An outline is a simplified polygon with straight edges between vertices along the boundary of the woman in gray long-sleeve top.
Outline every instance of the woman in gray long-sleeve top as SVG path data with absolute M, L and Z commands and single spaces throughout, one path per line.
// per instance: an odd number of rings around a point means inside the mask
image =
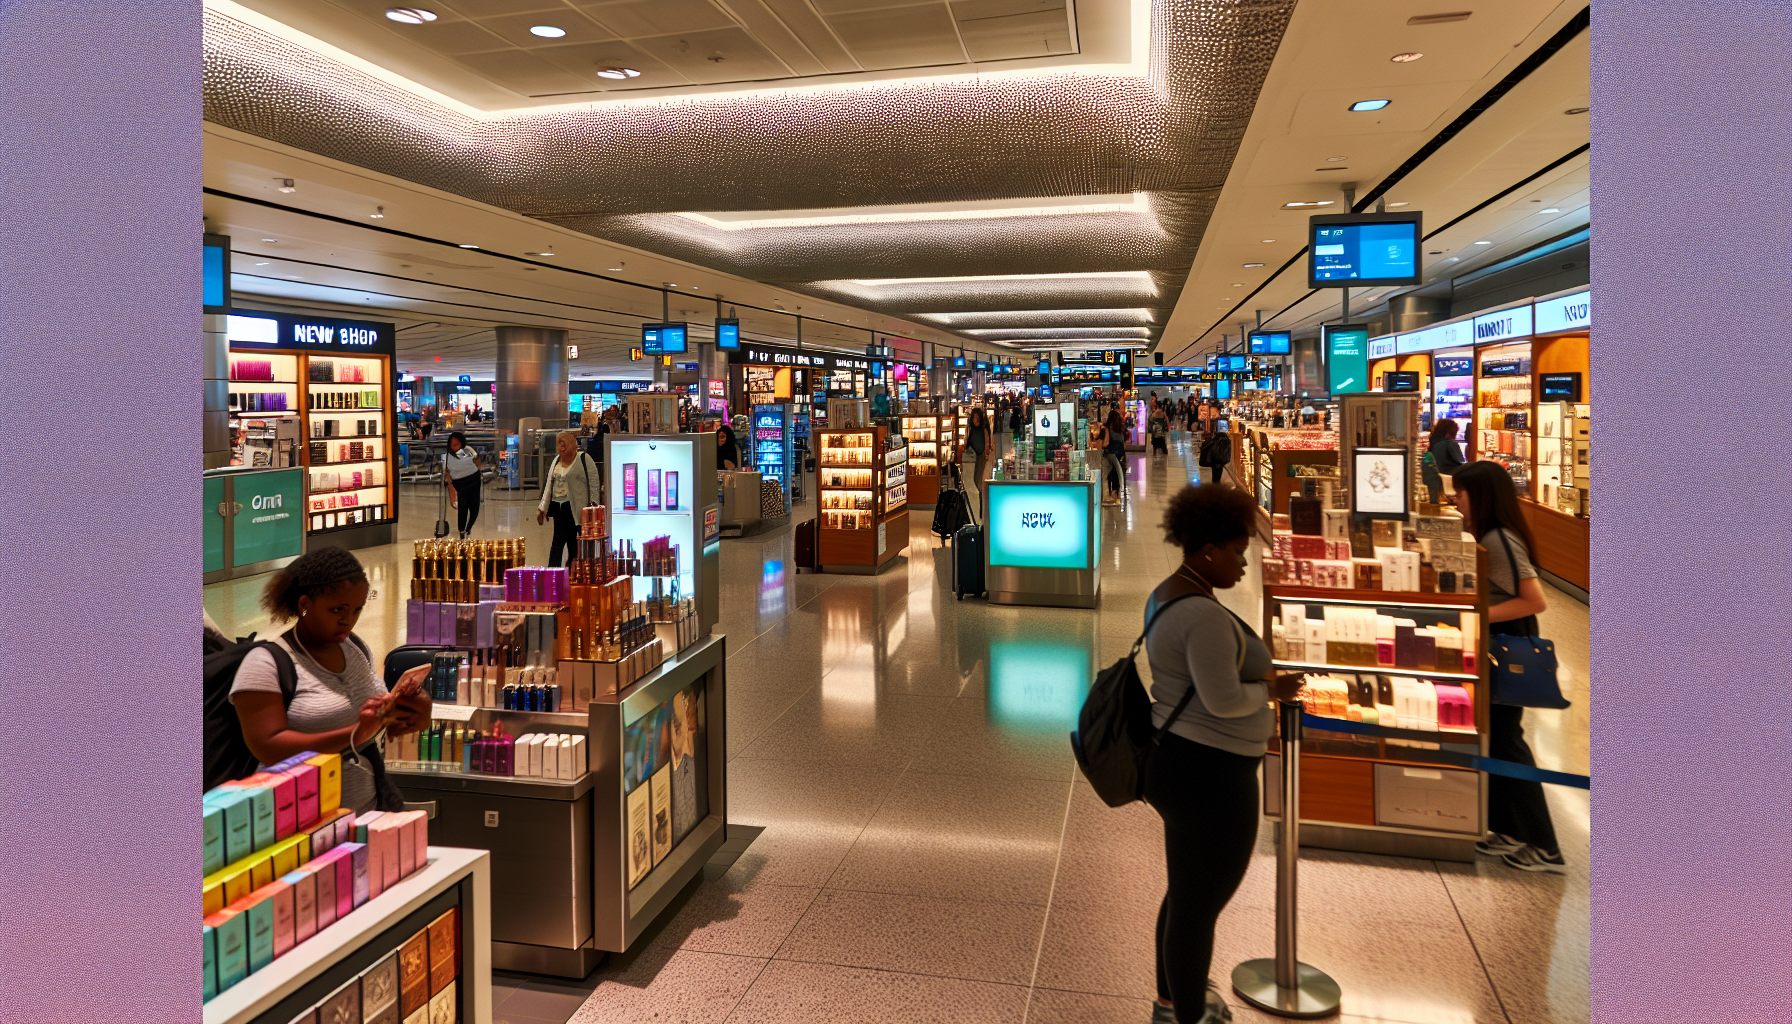
M 1243 578 L 1257 513 L 1252 497 L 1237 489 L 1188 486 L 1171 499 L 1163 523 L 1167 541 L 1181 547 L 1184 557 L 1176 572 L 1153 592 L 1146 608 L 1154 724 L 1171 723 L 1161 743 L 1151 748 L 1146 768 L 1145 797 L 1164 820 L 1168 888 L 1157 923 L 1158 998 L 1153 1010 L 1153 1024 L 1220 1024 L 1232 1017 L 1209 978 L 1216 921 L 1242 880 L 1255 845 L 1259 814 L 1258 769 L 1276 722 L 1270 700 L 1292 700 L 1299 690 L 1300 675 L 1273 676 L 1271 653 L 1251 629 L 1218 602 L 1213 592 L 1234 586 Z

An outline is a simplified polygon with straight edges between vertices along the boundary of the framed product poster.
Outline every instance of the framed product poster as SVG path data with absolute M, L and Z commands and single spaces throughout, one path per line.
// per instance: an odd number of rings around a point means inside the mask
M 652 859 L 655 864 L 660 863 L 671 852 L 673 845 L 673 783 L 671 766 L 667 765 L 660 768 L 649 781 L 651 817 Z
M 1408 475 L 1409 452 L 1404 448 L 1356 448 L 1352 454 L 1352 512 L 1374 518 L 1405 520 L 1408 514 L 1408 497 L 1411 491 Z
M 650 785 L 639 785 L 626 797 L 628 885 L 632 889 L 647 875 L 653 865 L 653 859 Z

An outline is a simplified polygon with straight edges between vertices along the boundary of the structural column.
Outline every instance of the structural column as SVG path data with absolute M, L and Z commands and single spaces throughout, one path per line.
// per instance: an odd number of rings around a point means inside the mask
M 566 332 L 562 329 L 515 326 L 496 327 L 497 357 L 494 407 L 498 434 L 516 433 L 519 420 L 538 416 L 543 428 L 564 428 L 568 422 L 568 363 L 566 355 Z
M 209 469 L 229 466 L 232 454 L 229 409 L 229 360 L 227 316 L 222 314 L 205 314 L 202 319 L 202 375 L 203 397 L 202 428 L 202 468 Z

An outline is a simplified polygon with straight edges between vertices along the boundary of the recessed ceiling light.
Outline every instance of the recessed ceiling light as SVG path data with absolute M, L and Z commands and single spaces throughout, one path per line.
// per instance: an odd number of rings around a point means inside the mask
M 1277 240 L 1273 239 L 1264 239 L 1260 241 L 1265 244 L 1273 243 Z
M 1408 63 L 1416 61 L 1422 58 L 1424 54 L 1417 52 L 1406 52 L 1394 55 L 1389 59 L 1393 62 L 1400 63 Z
M 1551 214 L 1555 214 L 1560 212 L 1559 208 L 1551 207 L 1538 211 L 1538 215 Z
M 476 249 L 481 248 L 477 245 L 471 244 L 459 244 L 458 247 L 465 249 Z
M 418 8 L 390 8 L 384 14 L 390 20 L 403 24 L 422 24 L 437 20 L 437 15 L 429 10 Z
M 278 190 L 283 193 L 291 193 L 296 192 L 296 186 L 293 179 L 277 179 L 280 183 Z
M 1446 262 L 1455 262 L 1459 260 L 1459 257 L 1453 257 L 1453 256 L 1446 259 Z
M 1590 107 L 1574 107 L 1564 111 L 1565 114 L 1570 115 L 1575 115 L 1586 114 L 1590 112 Z
M 1265 264 L 1261 262 L 1248 262 L 1242 265 L 1246 268 L 1256 268 L 1263 267 Z
M 630 79 L 637 77 L 642 73 L 638 70 L 626 67 L 610 66 L 597 71 L 597 75 L 604 78 L 617 80 Z
M 543 25 L 532 26 L 529 30 L 532 35 L 543 38 L 560 38 L 566 35 L 566 30 L 555 26 Z
M 529 256 L 544 257 L 551 257 L 555 255 L 555 253 L 551 251 L 543 251 L 541 252 L 525 252 L 525 255 Z
M 1379 110 L 1389 105 L 1391 101 L 1384 99 L 1361 100 L 1350 105 L 1349 110 L 1355 112 L 1363 112 Z
M 384 219 L 383 206 L 378 206 L 375 213 L 369 216 L 372 219 Z
M 1393 202 L 1385 204 L 1389 207 L 1404 207 L 1411 204 L 1408 202 Z
M 253 265 L 258 266 L 265 266 L 270 264 L 266 261 L 257 262 Z
M 1348 158 L 1345 156 L 1335 156 L 1326 158 L 1328 163 L 1338 163 L 1343 162 Z
M 1236 288 L 1244 287 L 1243 283 L 1235 283 L 1230 286 Z
M 272 238 L 262 238 L 261 240 L 262 242 L 271 243 L 277 242 L 277 240 Z
M 1289 209 L 1320 207 L 1328 205 L 1333 205 L 1333 201 L 1296 201 L 1283 204 L 1282 209 Z
M 619 267 L 608 268 L 610 272 L 615 272 L 620 271 L 623 269 L 620 265 Z
M 1476 242 L 1473 244 L 1480 245 L 1490 245 L 1493 243 L 1488 240 L 1481 240 Z

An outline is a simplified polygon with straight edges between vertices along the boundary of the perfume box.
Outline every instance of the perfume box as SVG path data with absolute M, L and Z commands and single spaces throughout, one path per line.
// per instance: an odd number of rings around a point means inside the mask
M 289 886 L 292 896 L 293 917 L 292 926 L 292 939 L 295 944 L 303 942 L 312 937 L 317 930 L 316 899 L 316 871 L 307 866 L 281 877 L 279 881 Z
M 226 910 L 234 910 L 246 918 L 248 960 L 250 973 L 260 970 L 274 960 L 274 920 L 273 891 L 271 885 L 257 889 L 248 896 L 227 906 Z
M 429 961 L 427 928 L 416 933 L 399 948 L 400 1013 L 406 1019 L 427 1005 L 429 994 Z
M 1297 533 L 1292 536 L 1290 545 L 1292 557 L 1298 559 L 1326 559 L 1328 553 L 1326 543 L 1322 537 L 1315 535 L 1304 535 Z
M 202 803 L 209 809 L 216 809 L 221 815 L 223 864 L 239 861 L 253 852 L 254 846 L 252 792 L 238 788 L 221 788 L 208 795 Z
M 420 643 L 424 645 L 437 645 L 441 644 L 439 606 L 438 602 L 423 601 L 421 640 L 412 640 L 411 643 Z
M 295 814 L 298 828 L 307 829 L 322 817 L 319 799 L 319 773 L 315 766 L 303 762 L 281 772 L 294 780 Z
M 1289 515 L 1292 532 L 1298 537 L 1303 535 L 1323 537 L 1323 504 L 1319 498 L 1291 495 L 1289 501 Z
M 435 634 L 440 638 L 437 643 L 444 645 L 454 645 L 456 641 L 456 626 L 458 606 L 454 604 L 444 602 L 436 606 L 438 621 Z
M 425 643 L 426 632 L 423 619 L 426 602 L 419 599 L 407 599 L 407 627 L 406 640 L 407 644 L 416 645 Z
M 573 762 L 573 779 L 578 779 L 588 772 L 588 758 L 589 744 L 584 736 L 573 735 L 570 739 Z
M 332 876 L 328 886 L 333 896 L 333 912 L 319 908 L 320 920 L 327 915 L 333 921 L 353 911 L 353 863 L 349 851 L 344 848 L 349 844 L 340 844 L 310 864 L 321 873 L 327 868 Z M 320 902 L 326 883 L 319 882 Z
M 314 904 L 315 928 L 320 931 L 336 921 L 338 912 L 336 881 L 338 870 L 336 861 L 320 859 L 313 861 L 300 870 L 310 872 L 314 880 L 315 894 Z
M 358 887 L 365 886 L 366 896 L 355 899 L 357 907 L 367 899 L 379 896 L 385 888 L 384 858 L 376 845 L 379 841 L 373 832 L 373 825 L 383 816 L 382 812 L 373 811 L 357 817 L 355 826 L 355 844 L 364 850 L 364 866 L 357 866 Z
M 410 816 L 425 812 L 403 812 L 395 816 L 398 853 L 398 878 L 410 877 L 417 869 L 419 864 L 415 842 L 415 833 L 411 825 Z
M 216 954 L 216 930 L 209 925 L 202 923 L 202 1001 L 208 1001 L 217 995 L 218 989 Z
M 222 909 L 228 901 L 224 897 L 224 887 L 222 881 L 207 876 L 202 885 L 202 915 L 207 916 Z
M 451 986 L 452 981 L 458 976 L 459 946 L 458 908 L 451 908 L 431 922 L 427 928 L 429 963 L 429 986 L 431 991 L 437 993 Z
M 319 1024 L 362 1024 L 361 995 L 361 979 L 357 977 L 351 979 L 324 1000 L 318 1007 L 318 1016 Z
M 257 850 L 262 849 L 273 842 L 290 836 L 296 829 L 296 784 L 294 780 L 269 772 L 258 772 L 235 784 L 240 786 L 262 788 L 269 792 L 271 804 L 271 824 L 273 835 L 266 844 L 260 840 L 264 832 L 258 821 L 257 830 Z M 268 807 L 268 802 L 258 804 L 258 809 Z
M 320 816 L 328 816 L 340 807 L 340 788 L 341 756 L 336 753 L 320 754 L 308 759 L 307 763 L 317 767 L 319 772 L 318 783 L 319 809 Z
M 247 779 L 224 784 L 224 788 L 234 788 L 249 794 L 249 802 L 251 809 L 252 849 L 256 851 L 264 850 L 276 841 L 276 820 L 275 793 L 273 788 L 257 784 Z
M 373 872 L 372 864 L 377 855 L 380 890 L 369 894 L 376 895 L 393 886 L 404 877 L 401 867 L 400 833 L 403 829 L 403 822 L 394 814 L 387 814 L 369 826 L 370 891 Z
M 224 818 L 222 808 L 202 803 L 202 875 L 209 875 L 223 867 L 225 863 Z
M 291 951 L 295 943 L 296 895 L 292 885 L 277 879 L 266 888 L 270 893 L 268 900 L 272 908 L 273 934 L 273 954 L 276 959 Z
M 346 809 L 339 808 L 325 815 L 310 826 L 308 833 L 311 858 L 319 857 L 337 845 L 339 828 L 338 818 L 349 813 Z
M 211 928 L 214 934 L 217 986 L 219 991 L 227 990 L 243 979 L 249 971 L 247 953 L 248 942 L 247 929 L 248 917 L 237 910 L 223 909 L 208 916 L 202 922 L 203 926 Z
M 392 1011 L 391 1019 L 396 1020 L 396 1007 L 399 996 L 398 971 L 398 954 L 394 951 L 367 970 L 361 979 L 363 1021 L 370 1023 L 379 1019 L 381 1014 Z
M 420 870 L 428 865 L 428 850 L 429 846 L 428 827 L 428 814 L 423 811 L 407 812 L 412 845 L 415 851 L 416 861 L 416 868 Z
M 358 842 L 348 842 L 338 845 L 328 856 L 339 857 L 337 883 L 339 917 L 369 900 L 368 885 L 368 854 L 366 845 Z M 348 863 L 346 872 L 341 867 L 342 861 Z
M 222 894 L 222 905 L 227 905 L 249 894 L 253 889 L 250 859 L 246 858 L 229 865 L 203 879 L 203 887 L 209 889 L 214 886 L 218 887 Z
M 369 841 L 367 829 L 372 823 L 380 818 L 384 812 L 376 811 L 370 811 L 357 816 L 354 820 L 352 838 L 353 842 L 365 844 Z

